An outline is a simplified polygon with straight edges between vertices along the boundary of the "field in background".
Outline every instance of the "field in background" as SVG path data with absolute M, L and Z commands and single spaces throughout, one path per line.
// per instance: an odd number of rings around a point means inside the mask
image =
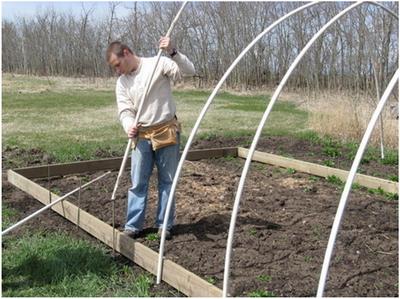
M 317 94 L 310 96 L 305 104 L 300 106 L 310 112 L 308 124 L 309 129 L 323 135 L 328 135 L 345 142 L 356 141 L 361 141 L 363 135 L 377 104 L 377 99 L 369 95 L 364 95 L 344 93 L 333 93 L 321 92 Z M 386 104 L 382 114 L 384 146 L 393 149 L 398 149 L 398 141 L 399 136 L 397 114 L 390 110 L 390 106 L 395 103 L 396 99 L 393 94 Z M 380 134 L 381 122 L 378 120 L 369 143 L 377 147 L 380 145 L 381 136 Z
M 3 149 L 8 148 L 40 149 L 52 156 L 58 161 L 65 161 L 85 159 L 92 159 L 98 151 L 123 153 L 127 138 L 120 125 L 117 115 L 114 91 L 115 79 L 103 80 L 87 80 L 60 78 L 32 77 L 6 74 L 3 78 Z M 210 108 L 198 132 L 197 138 L 211 138 L 215 136 L 232 136 L 253 135 L 260 119 L 269 100 L 269 94 L 245 95 L 239 95 L 221 92 L 216 98 Z M 272 135 L 284 135 L 297 133 L 305 130 L 308 116 L 307 112 L 297 108 L 295 104 L 287 101 L 281 101 L 276 104 L 264 131 Z M 178 118 L 183 124 L 183 143 L 187 138 L 194 124 L 211 91 L 201 90 L 189 90 L 184 88 L 176 90 L 174 94 L 178 108 Z
M 40 148 L 58 157 L 60 161 L 87 159 L 99 148 L 107 152 L 119 152 L 123 149 L 126 139 L 117 118 L 114 90 L 116 78 L 76 78 L 54 77 L 36 77 L 21 75 L 3 74 L 3 94 L 3 146 L 19 146 L 25 148 Z M 264 132 L 273 135 L 290 135 L 309 130 L 314 131 L 323 136 L 330 136 L 344 142 L 360 141 L 374 109 L 376 99 L 368 95 L 353 95 L 342 92 L 314 92 L 305 94 L 286 91 L 282 93 L 265 127 Z M 255 91 L 240 92 L 236 91 L 220 92 L 211 106 L 199 130 L 197 138 L 209 138 L 217 135 L 230 136 L 253 135 L 268 101 L 275 90 L 268 88 Z M 178 108 L 178 116 L 183 124 L 183 142 L 187 138 L 193 125 L 212 90 L 200 90 L 188 85 L 178 85 L 174 92 Z M 393 149 L 398 149 L 398 123 L 390 111 L 388 102 L 383 113 L 384 135 L 384 146 Z M 380 140 L 380 128 L 376 126 L 370 144 L 378 148 Z M 65 148 L 64 143 L 68 143 L 69 147 Z M 59 140 L 55 146 L 53 140 Z M 392 96 L 391 103 L 396 100 Z

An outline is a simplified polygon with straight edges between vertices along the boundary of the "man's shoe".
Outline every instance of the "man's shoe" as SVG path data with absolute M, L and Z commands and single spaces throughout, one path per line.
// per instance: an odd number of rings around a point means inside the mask
M 170 240 L 172 238 L 171 231 L 167 229 L 166 232 L 166 240 Z M 161 239 L 162 233 L 162 228 L 159 228 L 158 233 L 159 238 Z
M 126 229 L 123 232 L 125 235 L 131 238 L 135 239 L 139 236 L 140 232 L 138 231 Z

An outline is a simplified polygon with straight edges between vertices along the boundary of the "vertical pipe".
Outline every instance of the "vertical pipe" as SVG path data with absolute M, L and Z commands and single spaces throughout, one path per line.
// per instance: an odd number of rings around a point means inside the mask
M 220 80 L 205 104 L 191 132 L 180 159 L 174 178 L 169 196 L 166 210 L 164 218 L 163 228 L 161 238 L 159 252 L 159 256 L 157 272 L 157 285 L 161 282 L 162 268 L 163 254 L 164 256 L 165 232 L 166 222 L 169 217 L 172 204 L 172 200 L 175 194 L 175 192 L 180 173 L 192 142 L 201 122 L 218 91 L 225 81 L 226 79 L 243 57 L 255 44 L 259 40 L 266 34 L 270 31 L 280 23 L 291 16 L 307 8 L 319 3 L 318 1 L 314 1 L 298 8 L 292 11 L 279 19 L 272 24 L 255 38 L 240 54 L 231 65 Z
M 81 177 L 79 180 L 79 184 L 78 199 L 78 207 L 77 205 L 78 209 L 77 220 L 76 226 L 77 224 L 77 230 L 79 230 L 80 216 L 81 197 L 82 181 Z
M 334 221 L 325 255 L 318 287 L 317 296 L 319 298 L 323 297 L 324 288 L 329 268 L 331 257 L 335 243 L 335 241 L 346 205 L 353 181 L 360 162 L 375 125 L 379 116 L 382 111 L 385 104 L 399 78 L 400 73 L 400 69 L 397 70 L 387 87 L 378 104 L 371 118 L 357 152 L 351 168 L 343 191 L 341 197 L 336 215 Z
M 383 121 L 382 114 L 380 114 L 380 143 L 381 155 L 381 159 L 384 159 L 384 134 Z M 372 66 L 374 74 L 374 80 L 376 92 L 376 96 L 377 100 L 375 103 L 375 104 L 380 101 L 379 100 L 381 95 L 381 90 L 379 85 L 378 78 L 374 64 L 372 64 Z

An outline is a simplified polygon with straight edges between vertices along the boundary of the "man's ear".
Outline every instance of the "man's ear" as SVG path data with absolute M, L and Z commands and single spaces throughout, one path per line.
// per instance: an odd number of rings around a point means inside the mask
M 127 56 L 131 53 L 127 50 L 129 49 L 124 49 L 123 52 L 125 58 Z

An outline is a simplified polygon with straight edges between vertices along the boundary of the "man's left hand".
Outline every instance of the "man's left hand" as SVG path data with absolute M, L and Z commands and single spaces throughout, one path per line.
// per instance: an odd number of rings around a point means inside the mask
M 168 37 L 161 37 L 159 41 L 159 48 L 161 49 L 168 54 L 171 54 L 169 53 L 173 52 L 173 47 L 174 49 L 171 39 Z

